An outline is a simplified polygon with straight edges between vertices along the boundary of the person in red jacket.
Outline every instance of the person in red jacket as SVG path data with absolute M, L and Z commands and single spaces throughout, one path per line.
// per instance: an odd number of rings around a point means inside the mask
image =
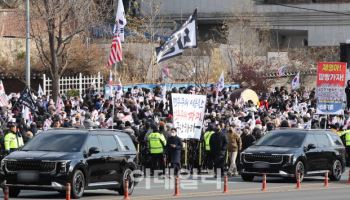
M 259 103 L 259 107 L 263 109 L 264 107 L 266 111 L 267 110 L 269 109 L 269 105 L 267 100 L 266 99 L 262 100 L 264 99 L 260 99 Z

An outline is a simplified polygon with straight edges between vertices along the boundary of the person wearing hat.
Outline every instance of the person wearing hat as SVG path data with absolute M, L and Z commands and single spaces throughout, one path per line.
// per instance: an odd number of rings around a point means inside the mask
M 17 150 L 24 145 L 23 139 L 21 135 L 17 132 L 17 128 L 15 119 L 11 119 L 8 124 L 9 130 L 9 132 L 5 135 L 4 139 L 4 143 L 5 151 L 8 153 Z

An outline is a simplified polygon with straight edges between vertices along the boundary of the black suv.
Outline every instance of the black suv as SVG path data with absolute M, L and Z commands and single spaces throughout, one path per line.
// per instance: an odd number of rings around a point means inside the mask
M 280 130 L 272 131 L 264 136 L 253 145 L 242 152 L 240 156 L 241 172 L 241 176 L 244 181 L 252 181 L 255 176 L 260 176 L 265 173 L 268 176 L 277 176 L 295 179 L 297 178 L 297 174 L 300 173 L 300 181 L 302 181 L 304 176 L 323 175 L 328 169 L 330 179 L 336 181 L 340 180 L 341 176 L 345 169 L 345 148 L 339 136 L 331 131 L 325 130 L 311 130 L 289 129 L 282 129 Z
M 12 152 L 1 161 L 1 173 L 5 180 L 4 184 L 9 187 L 9 193 L 11 197 L 17 197 L 21 189 L 48 190 L 55 190 L 64 193 L 66 184 L 71 183 L 71 194 L 73 198 L 80 198 L 83 194 L 85 189 L 112 189 L 117 190 L 120 194 L 124 194 L 123 180 L 128 179 L 129 183 L 129 193 L 132 193 L 136 183 L 132 171 L 137 169 L 136 158 L 137 160 L 137 152 L 133 143 L 128 134 L 114 130 L 92 130 L 70 129 L 53 129 L 39 134 L 30 141 L 19 151 Z

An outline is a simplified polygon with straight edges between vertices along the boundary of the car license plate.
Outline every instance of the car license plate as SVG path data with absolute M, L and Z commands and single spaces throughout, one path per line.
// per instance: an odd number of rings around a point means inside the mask
M 21 182 L 28 183 L 37 181 L 39 177 L 39 175 L 37 171 L 19 171 L 17 175 L 17 178 L 19 182 Z
M 269 163 L 263 162 L 257 162 L 253 164 L 253 167 L 256 168 L 261 169 L 265 169 L 270 167 Z

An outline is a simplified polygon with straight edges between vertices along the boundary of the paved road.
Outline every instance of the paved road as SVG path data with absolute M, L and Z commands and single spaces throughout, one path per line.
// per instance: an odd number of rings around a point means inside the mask
M 228 186 L 229 192 L 223 195 L 223 188 L 222 181 L 206 176 L 202 176 L 186 178 L 181 179 L 181 195 L 175 199 L 210 199 L 221 200 L 234 198 L 235 200 L 254 199 L 267 199 L 271 200 L 276 199 L 280 200 L 299 199 L 313 199 L 322 200 L 335 199 L 339 200 L 344 199 L 348 199 L 350 195 L 350 184 L 347 183 L 348 177 L 348 170 L 343 175 L 341 182 L 330 182 L 328 188 L 325 188 L 323 184 L 323 177 L 308 178 L 304 180 L 299 190 L 295 189 L 295 183 L 285 181 L 278 178 L 268 178 L 267 183 L 267 190 L 264 192 L 261 191 L 261 177 L 255 178 L 254 182 L 244 182 L 238 177 L 229 178 Z M 163 179 L 146 178 L 136 187 L 131 199 L 146 200 L 169 199 L 173 198 L 174 190 L 174 180 L 169 178 Z M 83 200 L 102 200 L 123 199 L 123 197 L 118 195 L 116 192 L 107 190 L 98 190 L 96 191 L 86 191 Z M 57 199 L 66 199 L 55 192 L 22 191 L 19 197 L 14 199 L 38 199 L 42 200 Z M 0 200 L 4 196 L 0 194 Z

